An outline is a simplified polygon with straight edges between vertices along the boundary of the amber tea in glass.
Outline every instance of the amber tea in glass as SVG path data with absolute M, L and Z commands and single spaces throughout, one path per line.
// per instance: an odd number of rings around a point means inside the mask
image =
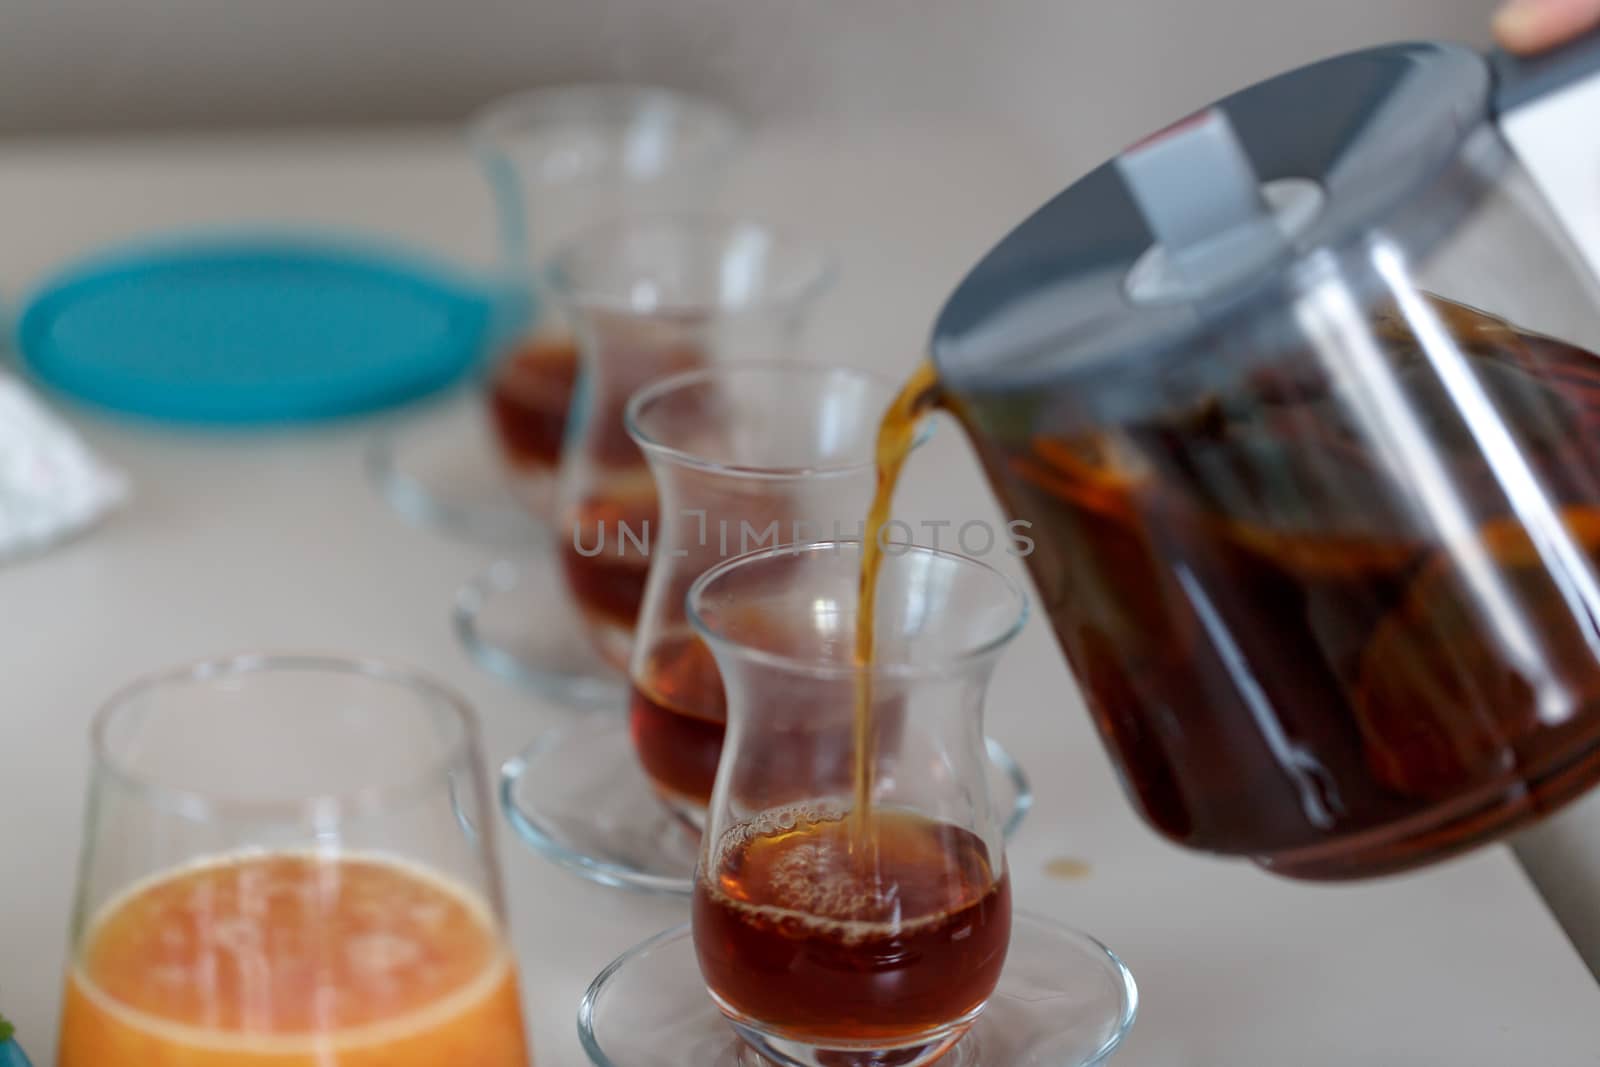
M 489 376 L 489 409 L 506 463 L 516 472 L 546 471 L 552 475 L 557 467 L 579 369 L 577 341 L 563 336 L 536 337 L 516 347 L 494 367 Z
M 982 696 L 996 660 L 1024 618 L 1023 597 L 1007 579 L 975 560 L 926 548 L 907 548 L 885 557 L 880 568 L 873 662 L 859 666 L 853 653 L 862 560 L 859 541 L 768 549 L 718 565 L 698 579 L 688 596 L 690 620 L 717 660 L 728 700 L 727 751 L 717 775 L 694 893 L 693 931 L 700 967 L 713 998 L 741 1036 L 761 1053 L 785 1063 L 811 1065 L 925 1064 L 937 1059 L 965 1034 L 998 982 L 1010 936 L 1011 904 L 1000 826 L 984 785 Z M 872 672 L 873 722 L 898 722 L 893 732 L 878 732 L 864 753 L 856 742 L 856 696 L 861 671 Z M 855 810 L 856 761 L 872 761 L 870 808 Z M 780 761 L 815 769 L 809 778 L 752 769 Z
M 629 710 L 630 734 L 641 765 L 656 791 L 672 806 L 683 809 L 694 820 L 709 801 L 723 745 L 726 722 L 726 704 L 720 677 L 708 649 L 694 635 L 682 635 L 662 641 L 645 654 L 642 664 L 637 656 Z
M 700 961 L 707 983 L 727 1005 L 777 1031 L 819 1035 L 848 1044 L 919 1042 L 955 1021 L 971 1019 L 998 983 L 1010 934 L 1011 889 L 1003 871 L 995 871 L 982 840 L 962 828 L 893 809 L 871 815 L 870 834 L 876 845 L 872 872 L 864 873 L 852 841 L 857 829 L 846 815 L 789 809 L 744 823 L 720 843 L 712 880 L 695 896 L 694 919 Z
M 571 535 L 559 545 L 561 568 L 570 596 L 592 630 L 602 638 L 601 649 L 609 649 L 608 659 L 615 660 L 632 636 L 607 640 L 608 635 L 631 635 L 640 614 L 657 530 L 660 522 L 657 492 L 647 468 L 640 466 L 611 474 L 603 491 L 575 502 L 564 510 L 563 520 Z

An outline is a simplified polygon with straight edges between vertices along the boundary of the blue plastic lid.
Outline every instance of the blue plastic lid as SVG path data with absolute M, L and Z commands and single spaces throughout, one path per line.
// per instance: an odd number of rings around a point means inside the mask
M 212 425 L 266 424 L 326 418 L 394 405 L 441 388 L 471 369 L 489 347 L 498 316 L 490 290 L 425 257 L 368 242 L 319 235 L 231 235 L 131 245 L 71 266 L 44 287 L 21 313 L 17 341 L 23 362 L 35 377 L 62 392 L 104 408 L 163 420 Z

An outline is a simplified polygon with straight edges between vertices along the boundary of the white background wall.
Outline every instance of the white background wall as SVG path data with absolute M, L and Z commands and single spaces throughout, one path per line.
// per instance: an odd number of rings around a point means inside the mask
M 0 132 L 456 118 L 493 95 L 530 84 L 603 76 L 655 81 L 721 94 L 754 114 L 960 112 L 1023 124 L 1064 139 L 1087 160 L 1219 93 L 1310 58 L 1389 39 L 1432 36 L 1484 43 L 1490 0 L 568 0 L 0 0 Z

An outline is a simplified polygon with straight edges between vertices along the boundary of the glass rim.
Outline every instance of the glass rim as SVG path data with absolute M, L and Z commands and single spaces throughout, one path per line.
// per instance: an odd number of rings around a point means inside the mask
M 154 799 L 169 809 L 196 819 L 276 819 L 287 822 L 310 816 L 343 818 L 398 809 L 433 789 L 464 761 L 479 775 L 480 769 L 471 763 L 477 740 L 477 726 L 470 704 L 451 688 L 416 669 L 379 658 L 291 652 L 244 652 L 205 658 L 148 673 L 120 686 L 100 706 L 90 726 L 91 752 L 95 774 L 107 776 L 129 790 Z M 129 768 L 113 749 L 107 736 L 112 726 L 136 699 L 179 684 L 293 672 L 360 678 L 396 685 L 427 698 L 435 708 L 444 709 L 458 729 L 426 765 L 403 781 L 314 794 L 283 800 L 245 800 L 216 796 L 207 791 L 172 784 Z
M 833 252 L 820 242 L 793 235 L 789 230 L 753 215 L 722 215 L 709 212 L 677 211 L 612 217 L 588 224 L 561 242 L 545 260 L 538 272 L 541 285 L 559 304 L 585 311 L 601 311 L 644 318 L 704 315 L 714 320 L 735 321 L 791 311 L 824 293 L 834 282 L 839 269 Z M 670 301 L 641 306 L 629 294 L 612 287 L 577 284 L 562 274 L 561 265 L 597 242 L 618 240 L 633 232 L 649 232 L 653 230 L 677 231 L 677 236 L 699 237 L 711 233 L 725 234 L 740 231 L 761 231 L 783 250 L 800 253 L 811 261 L 798 277 L 748 301 L 726 307 L 707 302 Z
M 1017 582 L 990 565 L 969 555 L 921 545 L 907 545 L 898 553 L 884 552 L 887 561 L 914 555 L 948 560 L 967 568 L 981 570 L 1004 591 L 1005 598 L 1011 603 L 1010 622 L 997 633 L 940 659 L 937 664 L 875 663 L 869 668 L 850 663 L 827 662 L 754 648 L 711 625 L 702 614 L 699 605 L 709 586 L 732 572 L 767 560 L 817 552 L 837 553 L 850 545 L 858 550 L 864 542 L 850 538 L 786 544 L 745 553 L 720 562 L 703 572 L 691 585 L 685 597 L 685 615 L 696 634 L 710 645 L 736 648 L 740 655 L 753 662 L 816 678 L 837 679 L 869 674 L 874 679 L 901 680 L 925 680 L 959 675 L 976 663 L 995 656 L 1020 634 L 1030 616 L 1029 598 Z
M 620 105 L 620 110 L 635 113 L 655 104 L 698 119 L 715 133 L 705 151 L 689 165 L 693 167 L 729 153 L 747 134 L 746 125 L 737 113 L 712 97 L 659 85 L 637 82 L 582 81 L 527 88 L 491 100 L 474 111 L 466 123 L 466 140 L 470 149 L 478 156 L 505 155 L 507 145 L 541 118 L 569 114 L 579 114 L 596 108 Z M 639 175 L 623 171 L 622 178 L 629 183 L 660 180 L 658 174 Z M 555 184 L 577 183 L 589 179 L 586 173 Z
M 650 456 L 657 456 L 698 471 L 753 479 L 779 481 L 839 477 L 859 474 L 876 468 L 876 453 L 858 462 L 784 468 L 764 467 L 715 461 L 690 451 L 667 444 L 645 431 L 640 421 L 645 407 L 675 392 L 735 374 L 771 375 L 818 380 L 832 377 L 851 378 L 885 389 L 885 408 L 894 397 L 896 385 L 887 378 L 873 372 L 841 365 L 799 363 L 774 360 L 726 360 L 709 366 L 678 372 L 656 380 L 636 390 L 630 397 L 624 411 L 624 425 L 631 438 Z M 914 447 L 921 447 L 931 432 L 931 422 L 925 421 L 916 436 Z

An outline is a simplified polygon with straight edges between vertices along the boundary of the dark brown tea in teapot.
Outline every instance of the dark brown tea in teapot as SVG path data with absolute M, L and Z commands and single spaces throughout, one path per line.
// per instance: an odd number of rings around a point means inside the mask
M 1093 431 L 1025 398 L 1001 415 L 990 398 L 941 400 L 965 424 L 1009 513 L 1032 524 L 1029 566 L 1056 634 L 1130 794 L 1148 821 L 1172 840 L 1196 849 L 1249 856 L 1283 875 L 1316 879 L 1362 877 L 1419 865 L 1490 838 L 1577 795 L 1600 777 L 1600 362 L 1594 354 L 1454 303 L 1430 301 L 1426 344 L 1398 313 L 1382 315 L 1369 331 L 1375 369 L 1334 368 L 1306 358 L 1265 363 L 1241 389 Z

